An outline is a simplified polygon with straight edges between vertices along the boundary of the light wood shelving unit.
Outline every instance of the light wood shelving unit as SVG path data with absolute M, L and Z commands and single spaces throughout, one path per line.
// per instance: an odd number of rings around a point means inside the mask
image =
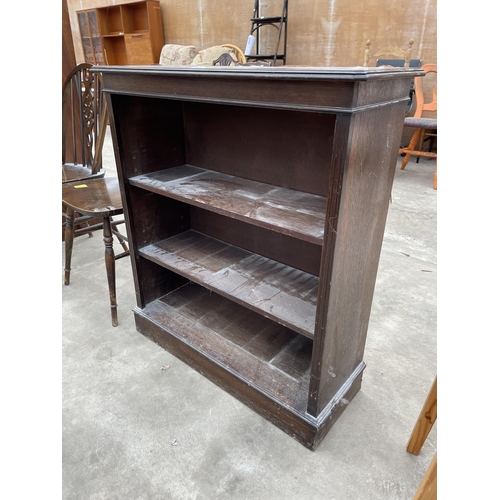
M 160 4 L 159 0 L 145 0 L 138 2 L 119 4 L 98 8 L 79 11 L 77 13 L 86 62 L 98 65 L 145 65 L 158 63 L 160 54 L 164 41 Z

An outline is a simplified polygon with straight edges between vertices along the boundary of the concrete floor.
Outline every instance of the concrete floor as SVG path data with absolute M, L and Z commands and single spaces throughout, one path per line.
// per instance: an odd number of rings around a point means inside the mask
M 361 389 L 316 451 L 312 452 L 136 331 L 132 310 L 136 301 L 129 258 L 116 261 L 119 327 L 111 327 L 102 238 L 98 232 L 93 238 L 81 237 L 75 240 L 70 287 L 62 285 L 63 391 L 62 499 L 67 500 L 248 500 L 344 500 L 411 499 L 436 451 L 436 424 L 418 457 L 406 453 L 406 444 L 436 373 L 437 191 L 432 188 L 435 162 L 422 159 L 419 164 L 412 160 L 404 171 L 397 169 L 378 274 L 364 358 L 367 365 Z M 107 176 L 116 175 L 109 131 L 103 151 Z

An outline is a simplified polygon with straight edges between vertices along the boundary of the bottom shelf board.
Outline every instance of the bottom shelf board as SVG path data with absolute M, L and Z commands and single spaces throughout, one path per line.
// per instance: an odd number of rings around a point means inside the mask
M 360 388 L 364 363 L 360 363 L 351 376 L 317 418 L 307 413 L 312 347 L 313 341 L 192 282 L 143 307 L 134 309 L 136 325 L 138 331 L 177 357 L 275 425 L 310 450 L 315 450 Z
M 312 341 L 297 333 L 194 283 L 190 283 L 145 306 L 141 313 L 214 362 L 233 372 L 248 383 L 268 394 L 282 404 L 289 406 L 301 413 L 306 412 L 309 384 L 310 364 L 312 349 Z

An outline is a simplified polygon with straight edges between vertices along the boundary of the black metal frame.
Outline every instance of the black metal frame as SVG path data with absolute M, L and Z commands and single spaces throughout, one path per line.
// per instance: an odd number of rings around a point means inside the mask
M 277 60 L 282 60 L 284 66 L 286 63 L 287 27 L 288 15 L 288 0 L 283 1 L 282 15 L 274 17 L 260 17 L 260 0 L 255 0 L 253 15 L 251 19 L 251 25 L 250 36 L 257 32 L 255 49 L 256 47 L 256 55 L 246 55 L 247 60 L 272 60 L 272 66 L 276 66 Z M 260 54 L 260 33 L 257 31 L 264 26 L 272 26 L 278 30 L 277 39 L 274 54 Z M 284 36 L 283 53 L 278 55 L 278 51 L 282 34 Z

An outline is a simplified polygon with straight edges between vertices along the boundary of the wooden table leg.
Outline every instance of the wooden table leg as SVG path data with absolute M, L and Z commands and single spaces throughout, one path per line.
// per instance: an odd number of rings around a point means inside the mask
M 70 280 L 71 261 L 73 245 L 74 237 L 74 210 L 67 206 L 66 212 L 65 241 L 65 273 L 64 284 L 69 286 Z
M 429 392 L 413 430 L 407 445 L 407 452 L 418 455 L 429 433 L 432 428 L 437 417 L 437 377 L 435 377 L 433 384 Z
M 117 326 L 118 324 L 117 314 L 116 291 L 115 266 L 115 257 L 113 247 L 113 237 L 111 227 L 111 222 L 109 217 L 105 217 L 103 220 L 103 239 L 105 246 L 105 263 L 109 290 L 111 310 L 112 326 Z

